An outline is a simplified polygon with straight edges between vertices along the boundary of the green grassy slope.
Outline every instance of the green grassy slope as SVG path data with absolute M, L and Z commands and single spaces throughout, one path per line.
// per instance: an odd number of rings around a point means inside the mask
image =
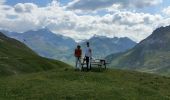
M 115 55 L 111 55 L 107 57 L 105 57 L 109 60 L 110 60 L 112 66 L 114 66 L 117 68 L 135 70 L 145 72 L 161 74 L 162 75 L 170 75 L 170 26 L 166 26 L 168 27 L 162 27 L 157 29 L 148 37 L 144 40 L 142 41 L 136 46 L 130 50 L 125 52 L 121 54 Z
M 71 69 L 67 70 L 63 69 L 59 71 L 57 70 L 51 70 L 49 71 L 30 74 L 26 74 L 15 76 L 0 78 L 0 99 L 3 100 L 170 100 L 170 78 L 153 75 L 144 73 L 140 73 L 129 71 L 114 70 L 110 70 L 102 72 L 76 72 Z
M 64 65 L 65 66 L 69 66 L 61 62 L 47 59 L 39 56 L 26 46 L 20 42 L 14 39 L 9 38 L 4 35 L 1 32 L 0 34 L 0 76 L 8 75 L 12 75 L 16 74 L 25 73 L 35 72 L 47 70 L 55 68 L 59 68 Z

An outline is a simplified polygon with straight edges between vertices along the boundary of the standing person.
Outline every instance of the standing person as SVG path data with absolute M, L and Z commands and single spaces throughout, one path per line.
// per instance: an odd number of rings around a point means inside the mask
M 86 46 L 87 44 L 87 46 L 85 50 L 85 59 L 87 67 L 87 70 L 89 70 L 89 65 L 91 70 L 91 64 L 90 63 L 92 56 L 92 50 L 91 50 L 89 42 L 87 42 Z
M 82 70 L 81 69 L 81 59 L 82 53 L 81 46 L 79 45 L 77 45 L 77 49 L 76 47 L 74 55 L 76 59 L 76 67 L 75 65 L 76 69 Z

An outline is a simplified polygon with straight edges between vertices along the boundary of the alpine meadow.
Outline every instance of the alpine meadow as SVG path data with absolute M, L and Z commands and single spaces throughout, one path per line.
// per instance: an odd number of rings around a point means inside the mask
M 170 100 L 170 0 L 0 0 L 0 100 Z

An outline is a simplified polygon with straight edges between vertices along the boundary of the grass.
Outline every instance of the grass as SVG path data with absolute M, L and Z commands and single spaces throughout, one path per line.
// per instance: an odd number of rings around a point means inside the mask
M 144 73 L 140 73 L 131 71 L 111 70 L 100 72 L 77 72 L 70 68 L 62 68 L 59 70 L 55 69 L 50 71 L 19 75 L 11 76 L 0 78 L 0 99 L 5 100 L 61 100 L 104 100 L 102 99 L 111 100 L 170 100 L 170 78 L 166 77 L 148 74 Z
M 0 34 L 0 77 L 11 75 L 21 74 L 26 73 L 30 73 L 42 71 L 45 71 L 61 67 L 62 66 L 70 66 L 62 62 L 54 60 L 44 58 L 39 56 L 33 51 L 25 45 L 22 43 L 14 39 L 6 37 L 6 36 L 1 33 Z

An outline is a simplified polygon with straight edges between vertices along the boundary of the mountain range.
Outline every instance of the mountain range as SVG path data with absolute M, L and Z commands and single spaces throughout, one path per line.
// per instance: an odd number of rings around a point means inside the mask
M 126 37 L 122 38 L 115 37 L 111 38 L 106 37 L 104 36 L 100 36 L 94 35 L 93 37 L 86 41 L 90 42 L 91 47 L 93 51 L 93 57 L 96 58 L 103 58 L 113 53 L 115 54 L 116 53 L 127 51 L 129 49 L 130 49 L 136 45 L 136 42 L 133 41 Z M 79 43 L 81 44 L 84 49 L 86 45 L 86 42 L 81 42 L 83 43 Z
M 105 57 L 111 62 L 111 66 L 114 66 L 114 68 L 117 68 L 135 70 L 142 71 L 152 73 L 156 73 L 165 75 L 170 74 L 170 26 L 166 26 L 168 27 L 161 27 L 157 29 L 148 37 L 142 41 L 133 48 L 123 53 L 113 54 L 109 56 Z
M 76 41 L 68 37 L 63 36 L 58 34 L 55 34 L 49 30 L 45 28 L 46 29 L 42 29 L 35 31 L 30 31 L 22 33 L 13 32 L 3 31 L 6 35 L 10 37 L 18 40 L 24 43 L 34 51 L 40 55 L 44 57 L 60 60 L 68 63 L 73 64 L 74 62 L 74 56 L 73 54 L 77 44 L 81 44 L 83 51 L 85 47 L 86 41 L 89 41 L 91 45 L 91 47 L 93 51 L 93 56 L 96 58 L 103 58 L 113 53 L 123 52 L 135 46 L 136 44 L 137 43 L 133 41 L 128 38 L 120 38 L 114 37 L 116 38 L 110 38 L 103 36 L 96 36 L 96 35 L 89 39 L 88 40 L 77 43 Z

